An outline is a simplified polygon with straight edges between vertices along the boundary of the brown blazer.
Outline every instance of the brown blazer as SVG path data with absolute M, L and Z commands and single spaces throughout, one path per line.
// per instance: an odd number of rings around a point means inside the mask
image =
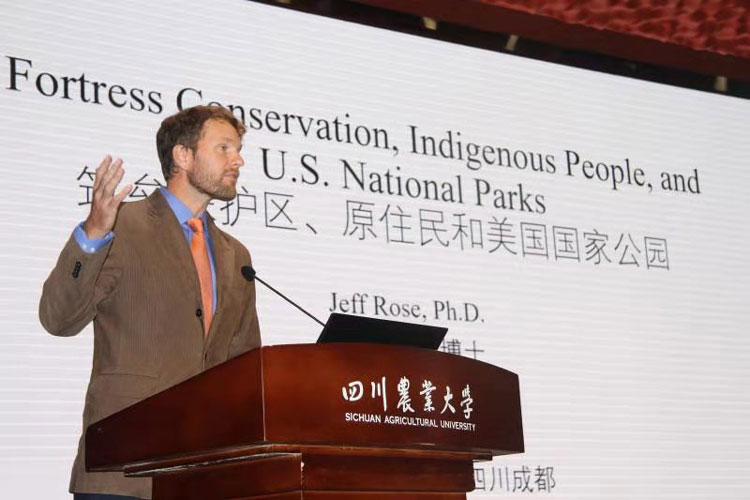
M 94 319 L 94 350 L 92 371 L 84 405 L 83 430 L 92 423 L 246 351 L 260 346 L 260 335 L 255 303 L 255 287 L 241 276 L 240 267 L 250 264 L 250 254 L 241 243 L 209 222 L 209 230 L 214 250 L 217 286 L 217 308 L 206 342 L 203 334 L 200 289 L 196 270 L 183 231 L 163 195 L 158 190 L 145 200 L 124 204 L 121 208 L 114 228 L 115 238 L 109 246 L 93 254 L 83 252 L 73 237 L 69 239 L 44 286 L 39 308 L 40 321 L 52 335 L 69 336 L 76 334 Z M 146 478 L 126 478 L 119 472 L 89 473 L 85 471 L 84 439 L 82 435 L 72 473 L 70 491 L 82 493 L 105 493 L 151 498 L 151 480 Z

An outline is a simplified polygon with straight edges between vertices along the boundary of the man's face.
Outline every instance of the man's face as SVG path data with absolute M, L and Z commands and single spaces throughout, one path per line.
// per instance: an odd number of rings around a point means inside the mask
M 240 153 L 242 146 L 241 139 L 232 125 L 222 120 L 211 119 L 204 123 L 201 136 L 197 144 L 195 153 L 193 155 L 192 167 L 187 172 L 189 182 L 196 190 L 207 195 L 211 198 L 226 201 L 232 200 L 236 194 L 236 184 L 239 174 L 239 167 L 243 165 L 244 161 Z

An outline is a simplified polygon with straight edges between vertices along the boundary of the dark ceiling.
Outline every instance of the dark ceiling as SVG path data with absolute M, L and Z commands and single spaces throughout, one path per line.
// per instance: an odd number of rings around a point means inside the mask
M 260 2 L 354 22 L 543 60 L 700 90 L 750 98 L 750 1 L 741 0 L 409 0 L 264 0 Z

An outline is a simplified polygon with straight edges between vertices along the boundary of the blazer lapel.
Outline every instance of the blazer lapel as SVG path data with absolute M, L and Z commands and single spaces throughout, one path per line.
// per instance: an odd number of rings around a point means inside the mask
M 199 306 L 201 302 L 199 277 L 191 253 L 182 228 L 163 195 L 158 190 L 148 197 L 149 207 L 149 215 L 154 219 L 155 239 L 166 254 L 165 261 L 168 265 L 175 265 L 180 270 L 174 273 L 181 282 L 180 288 L 192 294 L 192 298 Z M 217 306 L 207 338 L 206 347 L 212 344 L 216 335 L 229 335 L 233 334 L 224 325 L 223 318 L 227 316 L 226 312 L 228 308 L 237 307 L 237 304 L 232 304 L 231 290 L 240 272 L 239 268 L 234 270 L 235 251 L 215 224 L 209 214 L 207 223 L 213 251 L 216 276 Z
M 221 231 L 216 227 L 210 214 L 208 220 L 209 232 L 213 249 L 215 268 L 216 272 L 217 306 L 213 321 L 208 336 L 209 345 L 213 342 L 213 338 L 217 335 L 230 335 L 234 332 L 227 332 L 223 320 L 229 307 L 238 307 L 232 304 L 231 295 L 232 287 L 240 273 L 240 269 L 234 269 L 235 255 L 235 250 L 229 245 Z
M 148 197 L 148 213 L 153 222 L 155 247 L 159 251 L 163 253 L 162 260 L 165 266 L 175 266 L 172 274 L 179 284 L 178 289 L 183 293 L 190 294 L 191 299 L 199 306 L 201 302 L 199 279 L 191 253 L 182 228 L 163 195 L 157 190 Z

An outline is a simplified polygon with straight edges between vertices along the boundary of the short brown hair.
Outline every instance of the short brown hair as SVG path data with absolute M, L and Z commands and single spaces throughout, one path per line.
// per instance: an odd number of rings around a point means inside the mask
M 241 139 L 247 129 L 230 111 L 220 106 L 213 105 L 209 106 L 197 106 L 185 109 L 164 119 L 156 135 L 156 146 L 163 174 L 167 182 L 175 172 L 175 167 L 172 154 L 174 146 L 182 145 L 195 153 L 205 122 L 212 119 L 225 121 L 234 127 Z

